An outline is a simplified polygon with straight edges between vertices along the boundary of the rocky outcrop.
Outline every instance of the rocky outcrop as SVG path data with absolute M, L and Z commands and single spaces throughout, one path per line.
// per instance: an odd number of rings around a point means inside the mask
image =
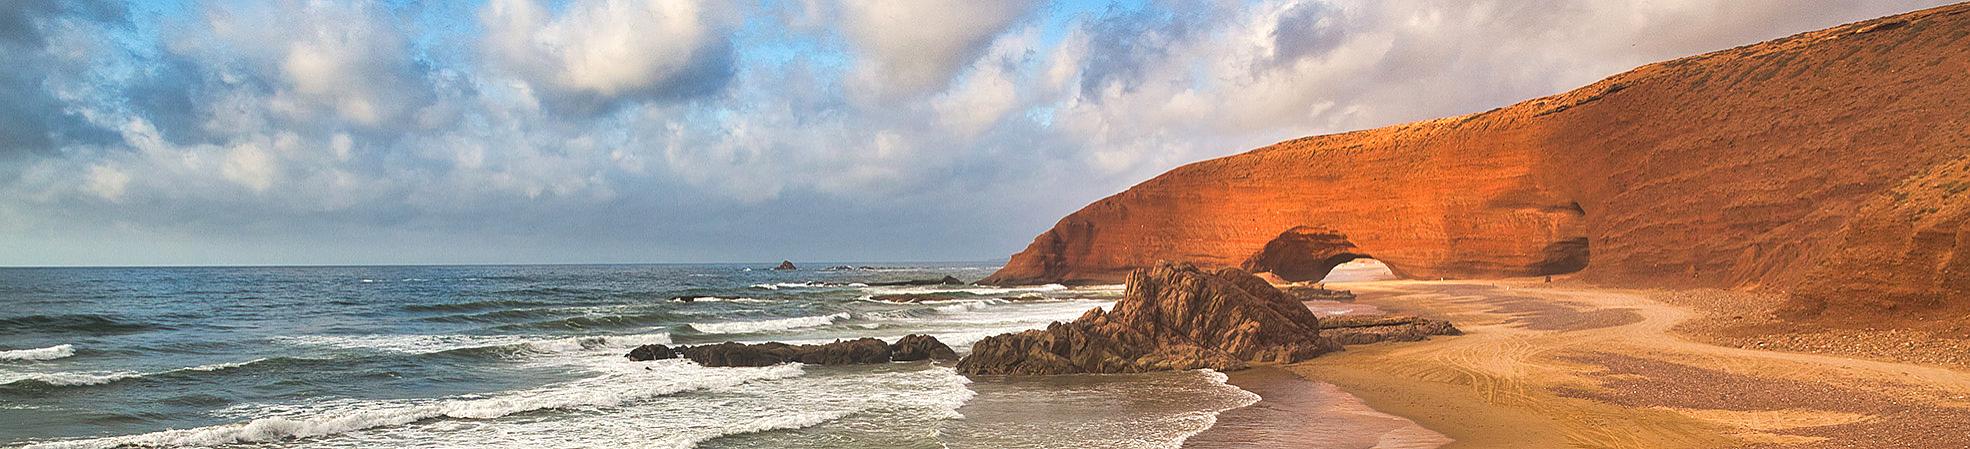
M 1325 301 L 1352 302 L 1356 296 L 1349 290 L 1333 290 L 1322 287 L 1289 286 L 1279 289 L 1289 296 L 1301 301 Z
M 914 361 L 923 360 L 954 361 L 959 359 L 953 350 L 933 337 L 926 335 L 910 335 L 900 338 L 896 343 L 889 345 L 891 359 L 897 361 Z
M 784 260 L 780 264 L 773 268 L 773 270 L 780 271 L 787 271 L 798 270 L 797 266 L 788 260 Z
M 1970 175 L 1956 168 L 1970 152 L 1970 4 L 1959 4 L 1853 24 L 1641 67 L 1573 91 L 1476 114 L 1289 141 L 1237 155 L 1185 165 L 1064 217 L 983 283 L 1109 283 L 1159 260 L 1188 260 L 1207 267 L 1242 267 L 1273 272 L 1286 280 L 1316 279 L 1349 258 L 1374 257 L 1402 278 L 1490 278 L 1578 272 L 1583 280 L 1616 286 L 1753 288 L 1798 293 L 1794 315 L 1803 319 L 1830 312 L 1896 320 L 1962 316 L 1965 305 L 1965 208 Z
M 1426 319 L 1412 316 L 1342 316 L 1324 318 L 1321 323 L 1322 335 L 1343 345 L 1355 345 L 1388 342 L 1421 341 L 1435 335 L 1462 335 L 1462 332 L 1447 321 Z
M 1127 276 L 1124 296 L 1107 312 L 1094 308 L 1072 322 L 1054 323 L 1045 329 L 988 337 L 973 345 L 971 353 L 960 361 L 957 369 L 966 374 L 1032 374 L 1123 373 L 1204 368 L 1231 370 L 1244 368 L 1249 363 L 1285 363 L 1304 360 L 1340 347 L 1319 334 L 1319 320 L 1301 304 L 1255 276 L 1233 267 L 1206 272 L 1188 264 L 1162 263 L 1153 268 L 1138 270 Z
M 933 337 L 925 335 L 909 335 L 900 339 L 893 345 L 874 338 L 863 338 L 818 345 L 793 345 L 776 342 L 749 344 L 732 342 L 675 348 L 658 344 L 639 346 L 626 354 L 629 359 L 637 361 L 658 360 L 682 357 L 709 367 L 755 367 L 797 362 L 818 365 L 870 364 L 897 361 L 937 360 L 944 361 L 957 359 L 953 350 Z
M 679 355 L 675 349 L 663 344 L 651 344 L 635 347 L 625 356 L 633 361 L 644 361 L 670 359 L 677 358 Z

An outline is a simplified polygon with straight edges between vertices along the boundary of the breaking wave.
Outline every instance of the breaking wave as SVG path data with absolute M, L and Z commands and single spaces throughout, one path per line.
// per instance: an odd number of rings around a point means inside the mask
M 46 361 L 74 356 L 74 347 L 68 343 L 44 348 L 0 351 L 0 360 Z
M 833 324 L 836 320 L 849 318 L 850 314 L 844 312 L 823 316 L 802 317 L 770 320 L 710 323 L 689 323 L 688 326 L 701 333 L 716 334 L 731 334 L 769 332 L 823 326 Z
M 650 367 L 663 366 L 662 372 L 638 376 L 635 382 L 624 382 L 620 376 L 606 376 L 477 399 L 447 399 L 411 404 L 369 403 L 348 410 L 298 417 L 266 417 L 238 423 L 124 436 L 32 444 L 28 448 L 65 449 L 112 448 L 130 446 L 155 447 L 211 446 L 229 444 L 274 442 L 330 435 L 380 427 L 397 426 L 437 419 L 484 420 L 538 410 L 620 406 L 633 401 L 691 391 L 734 386 L 756 380 L 789 378 L 803 375 L 802 366 L 795 364 L 758 368 L 705 368 L 682 361 L 668 361 Z

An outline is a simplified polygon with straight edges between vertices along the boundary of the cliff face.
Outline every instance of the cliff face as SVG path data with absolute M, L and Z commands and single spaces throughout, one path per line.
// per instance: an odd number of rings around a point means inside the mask
M 1339 262 L 1374 257 L 1407 278 L 1483 278 L 1580 272 L 1586 280 L 1619 286 L 1761 288 L 1799 293 L 1793 312 L 1803 317 L 1829 311 L 1938 310 L 1965 293 L 1965 259 L 1955 249 L 1970 243 L 1964 210 L 1970 151 L 1970 5 L 1960 3 L 1642 67 L 1573 91 L 1478 114 L 1289 141 L 1237 155 L 1183 166 L 1067 216 L 983 283 L 1115 282 L 1130 270 L 1167 259 L 1272 272 L 1288 279 L 1318 279 Z

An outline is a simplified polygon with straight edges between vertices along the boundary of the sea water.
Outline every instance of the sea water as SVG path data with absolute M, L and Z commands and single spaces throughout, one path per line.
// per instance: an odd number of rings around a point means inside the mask
M 637 345 L 772 341 L 814 343 L 867 336 L 890 340 L 912 333 L 932 334 L 964 354 L 980 338 L 1075 318 L 1090 308 L 1107 307 L 1122 293 L 1119 287 L 870 286 L 877 283 L 951 276 L 973 281 L 997 268 L 996 264 L 844 264 L 842 268 L 774 271 L 761 264 L 564 266 L 128 268 L 0 269 L 0 446 L 58 447 L 181 446 L 262 447 L 731 447 L 1174 447 L 1211 424 L 1216 414 L 1257 400 L 1208 371 L 1132 375 L 969 379 L 944 365 L 923 362 L 854 366 L 703 367 L 684 360 L 631 362 L 622 355 Z M 948 299 L 911 304 L 876 302 L 871 296 L 900 293 L 935 294 Z

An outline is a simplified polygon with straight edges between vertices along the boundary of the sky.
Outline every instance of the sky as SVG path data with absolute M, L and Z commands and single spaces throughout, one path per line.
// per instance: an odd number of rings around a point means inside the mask
M 498 0 L 454 2 L 373 1 L 174 1 L 118 2 L 23 0 L 0 5 L 0 265 L 207 265 L 996 260 L 1017 251 L 1067 213 L 1184 163 L 1233 154 L 1283 140 L 1481 111 L 1574 88 L 1643 64 L 1941 4 L 1934 1 L 1315 1 L 1311 0 L 987 1 Z

